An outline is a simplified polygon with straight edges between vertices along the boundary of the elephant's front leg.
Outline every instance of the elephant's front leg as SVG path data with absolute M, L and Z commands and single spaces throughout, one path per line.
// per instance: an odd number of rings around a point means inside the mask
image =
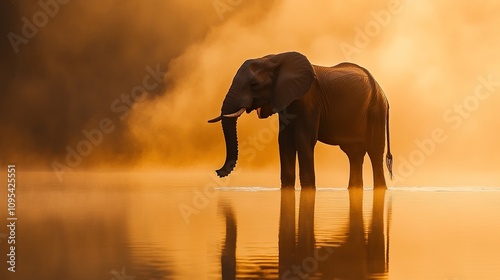
M 281 171 L 281 188 L 294 188 L 295 184 L 295 174 L 297 150 L 296 148 L 294 128 L 294 124 L 287 121 L 282 121 L 280 115 L 280 126 L 278 138 L 279 146 L 280 159 Z
M 298 144 L 298 152 L 300 179 L 300 183 L 302 188 L 315 188 L 315 180 L 314 157 L 314 147 L 315 145 L 311 143 L 311 141 L 300 140 Z
M 314 130 L 314 126 L 302 124 L 298 124 L 295 133 L 295 139 L 297 147 L 299 163 L 300 181 L 302 188 L 315 188 L 315 179 L 314 156 L 314 148 L 317 141 L 316 134 Z

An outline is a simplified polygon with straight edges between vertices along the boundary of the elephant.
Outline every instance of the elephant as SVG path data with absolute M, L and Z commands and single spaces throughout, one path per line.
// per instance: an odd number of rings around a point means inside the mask
M 346 62 L 330 67 L 312 65 L 303 54 L 296 52 L 286 52 L 247 60 L 239 68 L 223 101 L 220 115 L 208 121 L 210 123 L 221 121 L 226 147 L 226 159 L 223 167 L 216 171 L 219 177 L 224 177 L 230 174 L 235 167 L 238 157 L 238 144 L 236 126 L 237 120 L 240 115 L 256 110 L 259 118 L 267 118 L 275 113 L 279 115 L 280 129 L 278 133 L 278 139 L 281 170 L 281 187 L 294 189 L 295 185 L 296 158 L 298 157 L 300 184 L 302 188 L 315 188 L 314 148 L 317 141 L 331 145 L 337 145 L 347 154 L 350 165 L 350 172 L 348 188 L 363 188 L 362 169 L 365 154 L 368 153 L 373 167 L 374 188 L 387 188 L 384 174 L 383 159 L 386 140 L 387 144 L 386 164 L 392 179 L 392 155 L 390 151 L 389 126 L 389 104 L 384 92 L 368 70 L 355 64 Z

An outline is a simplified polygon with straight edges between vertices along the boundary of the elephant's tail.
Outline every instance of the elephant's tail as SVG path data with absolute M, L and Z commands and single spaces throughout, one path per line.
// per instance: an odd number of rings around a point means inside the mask
M 386 135 L 387 145 L 386 164 L 390 175 L 391 181 L 393 178 L 393 173 L 392 169 L 393 161 L 393 157 L 390 150 L 390 142 L 389 123 L 389 104 L 387 101 L 387 105 L 386 124 Z

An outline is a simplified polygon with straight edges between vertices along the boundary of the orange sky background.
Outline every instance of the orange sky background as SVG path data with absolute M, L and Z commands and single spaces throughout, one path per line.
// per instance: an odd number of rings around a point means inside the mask
M 12 60 L 22 63 L 47 75 L 26 82 L 16 71 L 8 71 L 7 92 L 13 93 L 3 98 L 4 105 L 23 100 L 27 114 L 17 113 L 16 106 L 3 105 L 3 111 L 21 124 L 16 127 L 2 122 L 3 131 L 12 131 L 10 140 L 1 140 L 4 147 L 2 154 L 8 160 L 36 162 L 50 169 L 54 160 L 64 164 L 67 146 L 75 147 L 82 138 L 81 130 L 97 128 L 101 119 L 109 117 L 116 127 L 74 170 L 120 166 L 125 161 L 127 167 L 213 171 L 221 166 L 225 157 L 224 141 L 220 124 L 208 124 L 207 120 L 219 114 L 222 101 L 236 71 L 245 59 L 294 50 L 305 54 L 313 64 L 331 66 L 347 60 L 369 69 L 385 91 L 391 106 L 391 143 L 396 178 L 389 185 L 429 185 L 436 186 L 477 185 L 498 186 L 500 160 L 499 137 L 497 121 L 500 104 L 500 38 L 497 34 L 500 23 L 497 13 L 500 3 L 492 0 L 443 2 L 439 1 L 323 1 L 207 1 L 203 3 L 180 1 L 156 1 L 132 4 L 110 0 L 102 2 L 69 3 L 60 7 L 60 11 Z M 242 172 L 231 176 L 248 176 L 254 170 L 271 172 L 273 184 L 279 182 L 279 162 L 277 148 L 276 115 L 262 121 L 253 113 L 241 117 L 238 123 L 240 158 L 236 169 Z M 318 144 L 315 152 L 318 186 L 341 186 L 347 184 L 348 160 L 339 148 Z M 114 99 L 141 83 L 147 65 L 158 65 L 166 74 L 161 86 L 148 94 L 148 98 L 135 102 L 125 120 L 118 119 L 110 107 Z M 11 17 L 16 21 L 24 15 L 29 17 L 40 8 L 19 3 L 19 13 Z M 372 182 L 368 156 L 365 162 L 365 182 Z M 50 118 L 35 117 L 37 111 L 44 116 L 57 114 Z M 20 25 L 4 31 L 20 31 Z M 250 139 L 257 139 L 257 145 L 250 144 Z M 88 87 L 83 90 L 75 80 Z

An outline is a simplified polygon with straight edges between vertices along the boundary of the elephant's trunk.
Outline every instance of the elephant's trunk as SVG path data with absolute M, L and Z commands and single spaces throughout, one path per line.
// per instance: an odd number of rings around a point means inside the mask
M 224 165 L 220 169 L 216 171 L 219 177 L 224 177 L 230 174 L 234 168 L 236 164 L 238 157 L 238 145 L 236 127 L 237 118 L 222 118 L 222 127 L 224 135 L 226 146 L 226 159 Z
M 224 165 L 220 169 L 216 171 L 219 177 L 224 177 L 230 174 L 234 168 L 236 164 L 238 157 L 238 145 L 236 125 L 237 121 L 237 117 L 222 117 L 222 127 L 224 135 L 226 146 L 226 159 Z M 240 109 L 236 106 L 232 95 L 228 94 L 225 99 L 223 105 L 222 110 L 222 114 L 224 115 L 233 113 Z

